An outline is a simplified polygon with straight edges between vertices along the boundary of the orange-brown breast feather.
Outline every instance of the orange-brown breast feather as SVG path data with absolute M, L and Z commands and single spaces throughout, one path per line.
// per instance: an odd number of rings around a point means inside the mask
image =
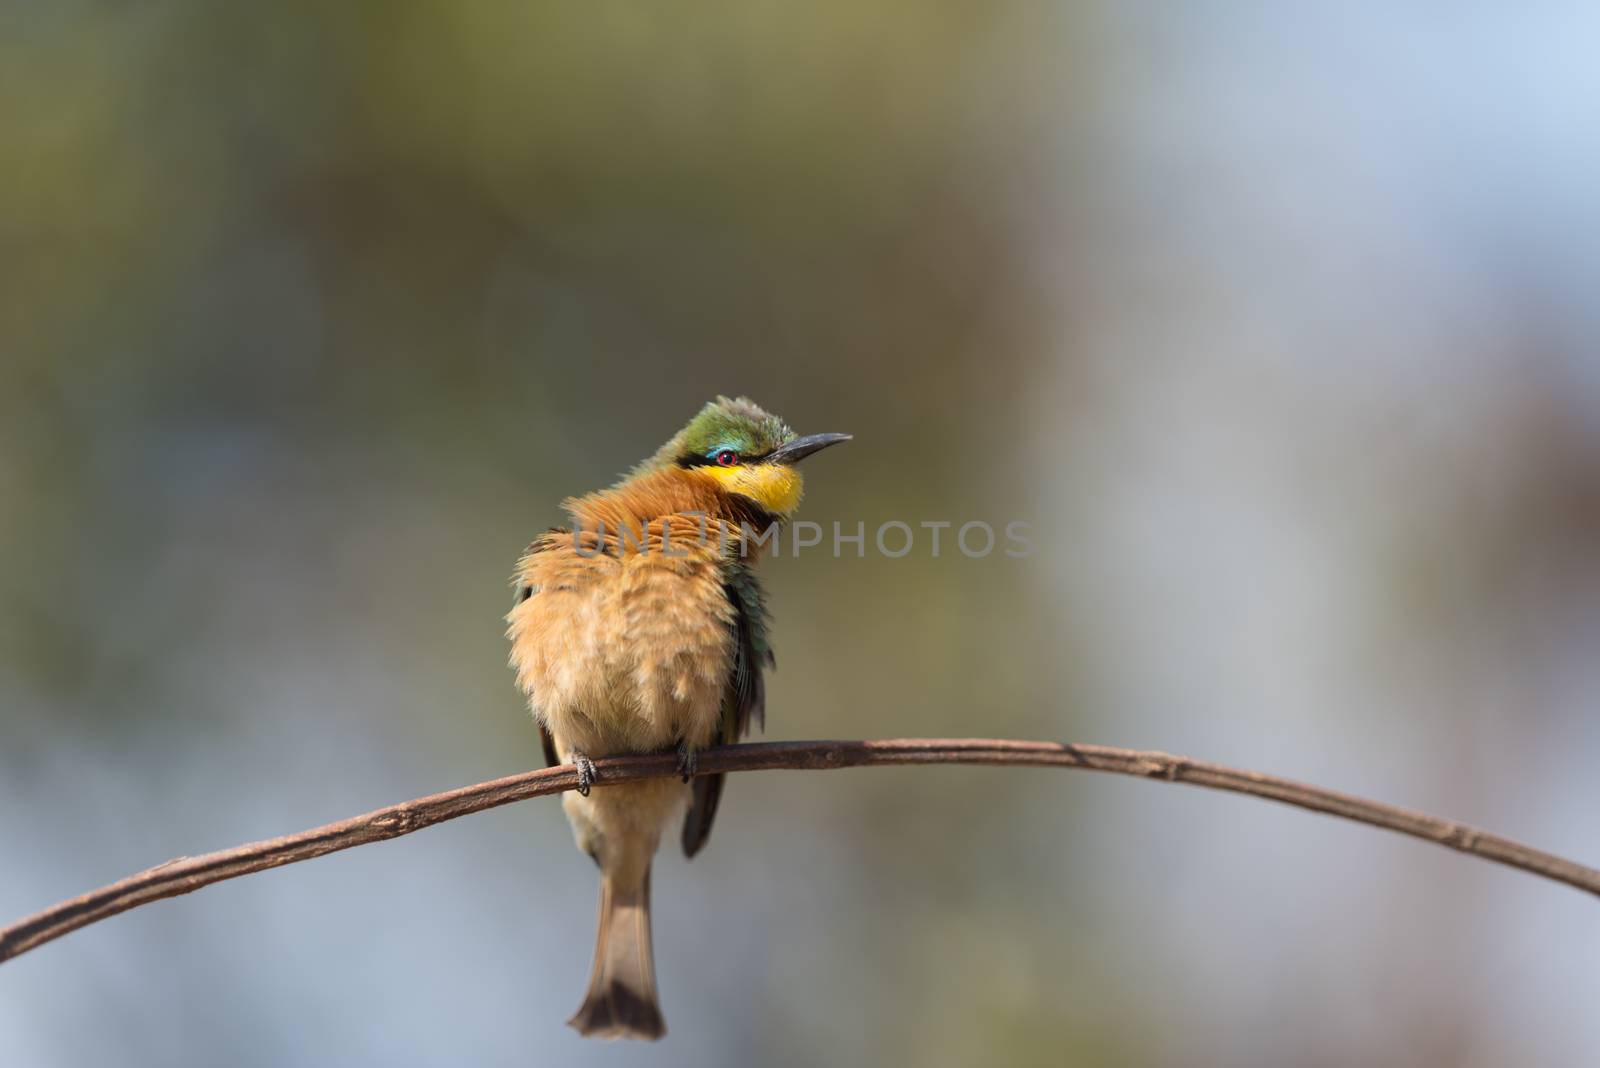
M 700 544 L 696 518 L 673 515 L 652 520 L 645 529 L 643 547 L 608 529 L 603 539 L 592 534 L 553 532 L 535 542 L 518 566 L 518 585 L 533 592 L 516 605 L 508 617 L 512 665 L 536 715 L 551 732 L 562 755 L 576 747 L 593 756 L 668 748 L 685 738 L 694 746 L 710 745 L 717 732 L 721 696 L 734 660 L 734 610 L 723 587 L 721 557 L 715 544 Z
M 613 488 L 562 502 L 578 530 L 614 534 L 625 529 L 637 534 L 641 524 L 666 516 L 675 522 L 671 544 L 679 546 L 681 534 L 693 531 L 697 539 L 715 541 L 720 528 L 726 538 L 739 537 L 742 524 L 757 532 L 774 520 L 751 501 L 731 493 L 714 478 L 705 477 L 693 469 L 671 468 L 634 477 Z

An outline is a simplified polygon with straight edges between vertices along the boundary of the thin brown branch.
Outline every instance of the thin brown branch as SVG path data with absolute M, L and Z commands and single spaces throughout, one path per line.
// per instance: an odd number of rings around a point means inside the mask
M 698 756 L 698 774 L 783 769 L 818 770 L 865 766 L 943 764 L 1048 766 L 1085 769 L 1195 785 L 1262 797 L 1409 835 L 1600 895 L 1600 871 L 1465 824 L 1277 777 L 1162 753 L 1101 746 L 983 739 L 903 739 L 871 741 L 808 741 L 749 744 L 704 750 Z M 419 798 L 295 834 L 193 857 L 181 857 L 49 908 L 0 931 L 0 962 L 79 929 L 140 905 L 187 893 L 220 881 L 407 834 L 435 824 L 502 805 L 575 788 L 578 776 L 570 764 L 516 775 Z M 668 755 L 612 757 L 595 762 L 600 785 L 676 774 L 676 756 Z

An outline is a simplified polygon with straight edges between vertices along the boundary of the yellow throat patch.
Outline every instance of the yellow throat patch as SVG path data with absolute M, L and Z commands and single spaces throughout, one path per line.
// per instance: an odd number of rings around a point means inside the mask
M 738 494 L 753 501 L 766 511 L 780 517 L 790 516 L 798 508 L 803 492 L 803 477 L 795 468 L 780 464 L 758 464 L 730 466 L 709 465 L 693 468 L 696 473 L 714 480 L 727 492 Z

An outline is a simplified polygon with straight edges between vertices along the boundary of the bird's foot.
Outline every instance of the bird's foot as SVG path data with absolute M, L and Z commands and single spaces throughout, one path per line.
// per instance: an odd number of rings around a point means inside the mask
M 592 760 L 583 752 L 573 749 L 569 754 L 569 761 L 576 768 L 578 775 L 577 791 L 582 796 L 587 797 L 592 786 L 599 776 Z
M 686 739 L 681 739 L 677 746 L 677 769 L 681 776 L 684 783 L 688 783 L 696 774 L 698 763 L 698 757 L 695 750 Z

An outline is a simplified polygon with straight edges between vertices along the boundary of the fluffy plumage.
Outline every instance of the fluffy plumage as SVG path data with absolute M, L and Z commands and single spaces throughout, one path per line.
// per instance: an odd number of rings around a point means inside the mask
M 507 619 L 513 669 L 540 728 L 548 761 L 576 762 L 609 755 L 678 749 L 687 758 L 695 749 L 736 740 L 764 716 L 764 669 L 772 665 L 765 602 L 755 569 L 761 547 L 745 537 L 791 515 L 800 500 L 801 476 L 779 450 L 797 439 L 784 423 L 746 400 L 717 398 L 625 479 L 609 489 L 563 502 L 573 526 L 545 533 L 521 557 L 514 580 L 519 595 Z M 649 944 L 649 871 L 663 828 L 687 808 L 681 842 L 692 857 L 707 841 L 722 791 L 721 776 L 700 776 L 689 785 L 669 779 L 606 786 L 600 779 L 589 794 L 569 793 L 562 799 L 578 844 L 602 871 L 600 936 L 588 998 L 570 1023 L 588 1035 L 653 1038 L 662 1033 Z

